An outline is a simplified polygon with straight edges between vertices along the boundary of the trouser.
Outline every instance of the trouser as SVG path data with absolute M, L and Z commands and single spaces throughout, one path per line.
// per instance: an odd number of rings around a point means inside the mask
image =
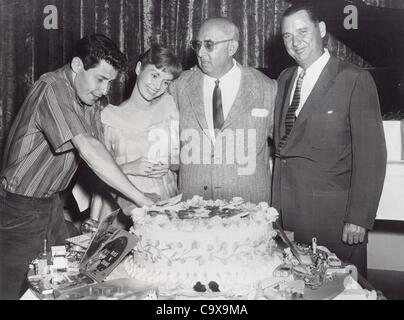
M 60 194 L 56 194 L 48 198 L 36 198 L 23 196 L 6 192 L 0 186 L 0 299 L 5 300 L 12 300 L 19 299 L 23 293 L 27 290 L 28 286 L 26 279 L 30 262 L 38 256 L 44 249 L 44 240 L 47 239 L 47 249 L 54 245 L 63 245 L 68 233 L 63 213 L 63 202 Z

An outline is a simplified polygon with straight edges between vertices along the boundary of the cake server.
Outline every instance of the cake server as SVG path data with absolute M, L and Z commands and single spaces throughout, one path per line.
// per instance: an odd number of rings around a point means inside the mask
M 285 233 L 283 229 L 280 225 L 279 220 L 276 220 L 275 223 L 276 227 L 278 230 L 281 237 L 284 242 L 290 249 L 293 254 L 299 262 L 299 263 L 303 264 L 303 263 L 298 252 L 295 244 L 291 242 Z

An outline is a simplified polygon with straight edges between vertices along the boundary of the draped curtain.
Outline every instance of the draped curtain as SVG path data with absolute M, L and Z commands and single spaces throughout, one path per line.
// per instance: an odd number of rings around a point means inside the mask
M 126 53 L 133 70 L 139 54 L 148 48 L 152 42 L 158 42 L 168 47 L 180 57 L 187 69 L 195 63 L 195 58 L 190 49 L 188 43 L 196 34 L 201 23 L 204 19 L 216 16 L 228 17 L 237 24 L 241 32 L 241 44 L 235 58 L 242 64 L 256 67 L 281 70 L 284 66 L 283 62 L 287 56 L 279 35 L 281 13 L 289 4 L 284 0 L 0 0 L 0 152 L 13 119 L 20 107 L 29 89 L 34 82 L 42 74 L 60 67 L 70 59 L 74 42 L 88 33 L 102 33 L 112 38 L 122 51 Z M 110 98 L 111 103 L 118 103 L 129 96 L 133 85 L 133 77 L 130 71 L 126 77 L 122 76 L 112 87 Z M 331 52 L 341 58 L 365 67 L 367 63 L 331 36 L 327 39 L 327 45 Z M 58 27 L 55 31 L 44 28 L 44 20 L 50 12 L 44 13 L 44 8 L 51 4 L 57 9 Z
M 364 2 L 368 5 L 380 7 L 390 8 L 399 9 L 404 9 L 404 0 L 361 0 Z

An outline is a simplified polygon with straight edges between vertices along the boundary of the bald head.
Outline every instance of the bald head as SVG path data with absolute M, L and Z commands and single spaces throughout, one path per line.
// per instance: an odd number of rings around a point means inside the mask
M 239 31 L 235 24 L 224 18 L 215 18 L 204 21 L 198 33 L 197 40 L 200 44 L 200 48 L 196 52 L 200 68 L 203 72 L 211 77 L 219 79 L 231 69 L 234 64 L 233 61 L 233 56 L 236 52 L 238 48 Z
M 204 21 L 202 25 L 201 24 L 200 32 L 206 29 L 210 29 L 213 28 L 219 32 L 226 37 L 234 39 L 235 41 L 239 41 L 240 37 L 240 35 L 238 27 L 232 22 L 226 19 L 226 18 L 221 17 L 219 18 L 215 18 L 209 19 Z

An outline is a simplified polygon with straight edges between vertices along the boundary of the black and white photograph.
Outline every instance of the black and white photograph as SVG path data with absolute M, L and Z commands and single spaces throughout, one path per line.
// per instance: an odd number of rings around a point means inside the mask
M 0 300 L 60 300 L 58 279 L 69 279 L 69 285 L 85 292 L 85 300 L 157 300 L 142 302 L 151 318 L 255 317 L 257 306 L 281 300 L 367 300 L 404 300 L 404 0 L 0 0 Z M 83 263 L 108 219 L 108 233 L 125 235 L 115 249 L 99 252 L 100 265 L 94 262 L 85 273 Z M 88 271 L 109 269 L 93 283 L 73 282 L 86 276 Z M 83 295 L 71 294 L 67 300 L 83 300 Z M 134 295 L 119 291 L 127 286 Z M 50 283 L 39 291 L 38 283 Z

